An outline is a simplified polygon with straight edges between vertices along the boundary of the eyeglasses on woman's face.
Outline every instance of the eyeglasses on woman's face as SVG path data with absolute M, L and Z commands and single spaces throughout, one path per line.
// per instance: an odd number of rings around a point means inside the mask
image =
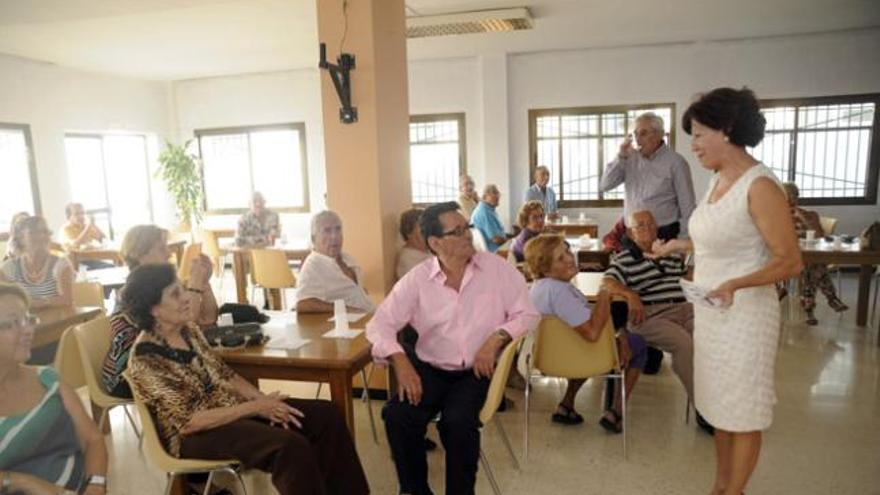
M 15 318 L 0 321 L 0 333 L 10 332 L 14 330 L 20 330 L 38 325 L 40 321 L 39 317 L 31 314 L 27 314 L 20 317 L 13 317 Z

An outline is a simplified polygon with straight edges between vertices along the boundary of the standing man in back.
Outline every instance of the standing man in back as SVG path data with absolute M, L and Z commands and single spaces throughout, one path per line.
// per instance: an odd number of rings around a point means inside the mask
M 606 166 L 599 187 L 602 192 L 610 191 L 622 183 L 625 187 L 624 218 L 629 218 L 636 210 L 650 210 L 655 217 L 658 227 L 658 238 L 668 240 L 687 235 L 687 223 L 696 205 L 693 184 L 689 165 L 682 156 L 670 148 L 664 140 L 665 131 L 663 119 L 652 112 L 646 112 L 637 117 L 633 134 L 625 139 L 616 158 Z M 634 135 L 638 149 L 634 149 L 631 142 Z

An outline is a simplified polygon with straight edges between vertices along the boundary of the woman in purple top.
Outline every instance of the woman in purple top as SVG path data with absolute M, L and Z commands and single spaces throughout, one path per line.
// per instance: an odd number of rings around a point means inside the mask
M 527 243 L 525 253 L 527 266 L 535 281 L 530 291 L 530 297 L 539 313 L 558 317 L 589 342 L 597 341 L 608 321 L 610 313 L 611 293 L 600 289 L 595 306 L 591 309 L 586 297 L 570 282 L 579 272 L 568 244 L 561 235 L 540 235 Z M 643 339 L 638 335 L 622 331 L 617 336 L 621 359 L 625 368 L 625 386 L 629 397 L 646 362 L 647 348 Z M 580 424 L 584 418 L 574 410 L 574 398 L 586 379 L 570 379 L 565 394 L 552 418 L 554 422 L 565 424 Z M 602 427 L 613 433 L 621 433 L 621 395 L 616 393 L 613 407 L 605 411 L 599 422 Z
M 515 258 L 518 263 L 525 261 L 524 251 L 526 243 L 531 239 L 544 231 L 545 223 L 545 212 L 542 202 L 535 200 L 525 202 L 518 213 L 518 224 L 522 229 L 513 241 L 511 250 Z

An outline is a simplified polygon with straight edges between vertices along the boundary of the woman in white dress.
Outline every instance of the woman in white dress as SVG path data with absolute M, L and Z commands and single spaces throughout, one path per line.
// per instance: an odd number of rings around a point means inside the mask
M 746 89 L 719 88 L 700 97 L 683 115 L 683 128 L 693 136 L 692 149 L 704 167 L 714 172 L 707 193 L 690 218 L 689 229 L 691 240 L 673 240 L 655 247 L 655 256 L 663 256 L 675 251 L 693 250 L 695 254 L 695 284 L 712 290 L 709 295 L 718 308 L 695 307 L 694 358 L 695 406 L 715 428 L 716 478 L 711 494 L 716 495 L 741 494 L 757 462 L 761 445 L 762 431 L 770 426 L 775 401 L 774 372 L 779 326 L 779 305 L 773 283 L 799 275 L 802 268 L 800 251 L 783 190 L 770 169 L 750 156 L 744 147 L 755 147 L 763 139 L 765 121 L 753 91 Z

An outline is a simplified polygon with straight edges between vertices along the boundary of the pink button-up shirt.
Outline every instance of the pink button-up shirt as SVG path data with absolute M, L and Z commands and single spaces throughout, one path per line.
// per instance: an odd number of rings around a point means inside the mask
M 367 325 L 366 336 L 373 343 L 372 354 L 379 361 L 404 350 L 397 340 L 397 333 L 409 323 L 420 335 L 415 350 L 420 359 L 438 368 L 450 370 L 470 369 L 473 365 L 475 354 L 493 332 L 503 328 L 511 337 L 516 338 L 535 328 L 540 318 L 530 299 L 524 278 L 513 266 L 495 254 L 479 251 L 472 258 L 466 269 L 459 292 L 445 285 L 446 278 L 436 257 L 426 260 L 412 269 L 398 282 Z

